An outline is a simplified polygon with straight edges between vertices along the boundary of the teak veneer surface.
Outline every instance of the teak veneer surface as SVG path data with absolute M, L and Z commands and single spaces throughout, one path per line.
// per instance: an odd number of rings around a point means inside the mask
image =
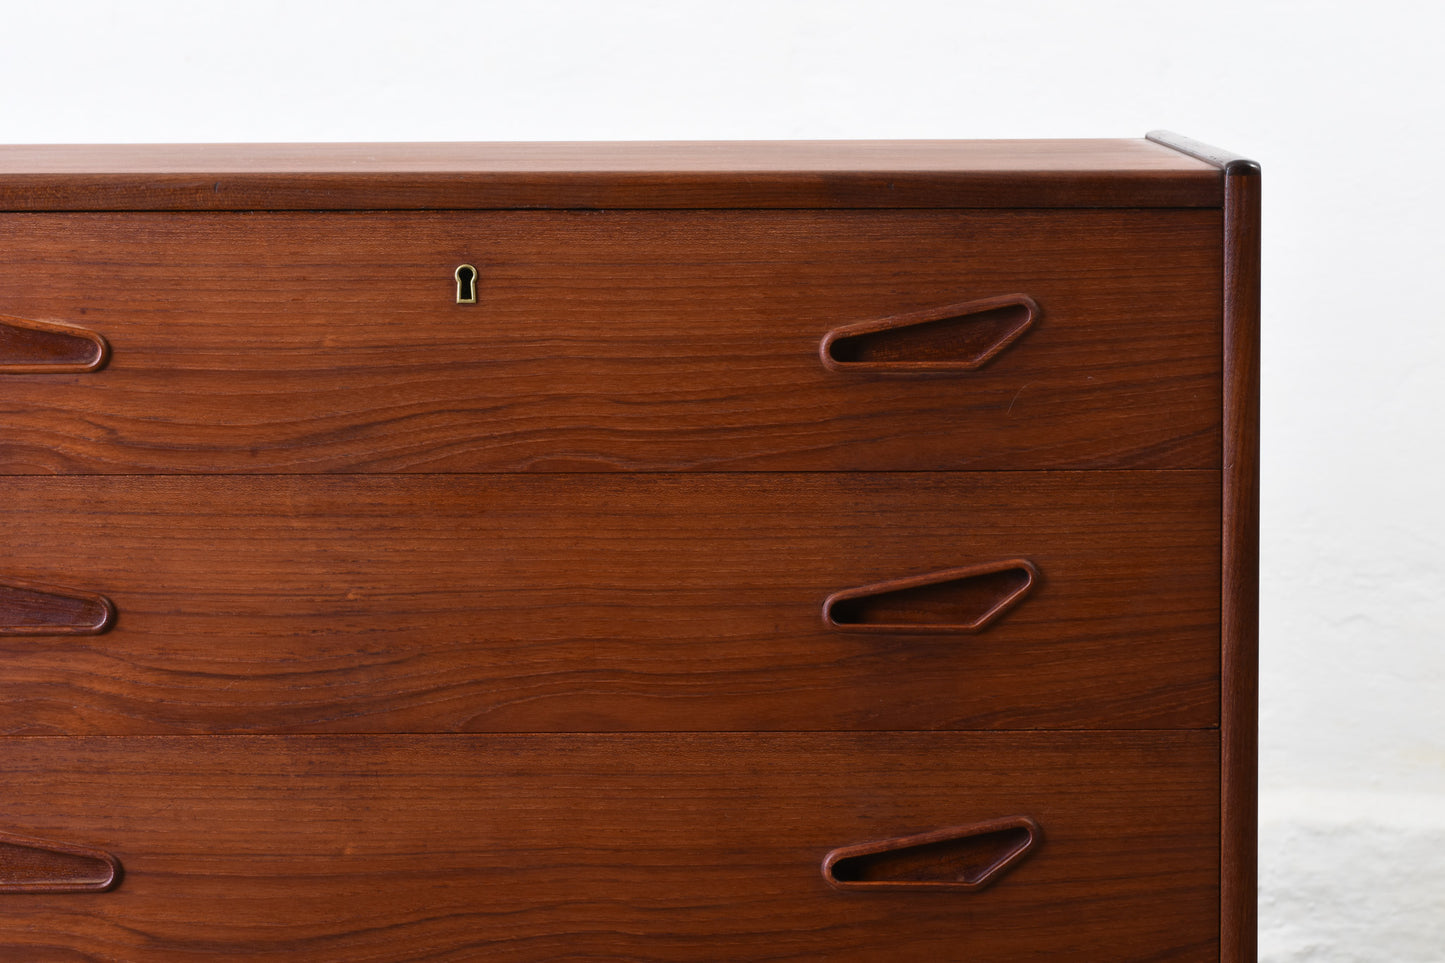
M 1213 166 L 1144 140 L 678 142 L 498 143 L 406 144 L 0 145 L 0 210 L 250 210 L 535 208 L 1148 207 L 1219 207 L 1223 181 Z
M 14 214 L 0 216 L 0 314 L 80 325 L 110 342 L 110 361 L 97 373 L 0 375 L 0 472 L 232 472 L 763 469 L 841 470 L 1219 467 L 1221 443 L 1220 215 L 1218 211 L 555 212 L 258 214 Z M 819 354 L 825 334 L 850 323 L 1009 294 L 1031 297 L 1040 311 L 1031 328 L 979 370 L 911 376 L 827 370 Z M 455 304 L 454 268 L 466 262 L 481 272 L 478 304 Z
M 119 857 L 125 879 L 111 894 L 8 896 L 0 920 L 0 956 L 20 960 L 161 963 L 209 959 L 391 963 L 397 961 L 707 960 L 830 961 L 1212 961 L 1218 960 L 1218 733 L 1196 732 L 1046 733 L 382 736 L 9 738 L 0 741 L 0 768 L 7 772 L 6 819 L 35 836 L 85 841 Z M 1031 817 L 1043 833 L 1038 849 L 986 890 L 968 893 L 835 893 L 822 878 L 821 859 L 835 847 L 1016 815 Z
M 9 577 L 84 587 L 114 602 L 117 627 L 102 636 L 0 638 L 0 732 L 689 730 L 1211 726 L 1218 723 L 1219 473 L 1190 472 L 630 474 L 10 478 L 0 508 Z M 978 635 L 856 634 L 826 627 L 821 604 L 832 592 L 896 577 L 1023 557 L 1038 568 L 1038 584 L 1016 607 Z
M 0 146 L 0 954 L 27 963 L 137 963 L 229 959 L 340 963 L 595 960 L 1249 962 L 1256 954 L 1259 165 L 1168 132 L 1145 140 L 845 143 Z M 477 302 L 458 304 L 458 266 L 474 266 Z

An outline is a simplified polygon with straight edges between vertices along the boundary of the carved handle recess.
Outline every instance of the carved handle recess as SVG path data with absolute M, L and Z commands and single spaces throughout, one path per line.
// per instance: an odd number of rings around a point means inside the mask
M 0 893 L 49 893 L 102 892 L 113 888 L 119 882 L 120 864 L 114 856 L 94 848 L 41 840 L 0 832 Z
M 1035 587 L 1040 575 L 1032 563 L 1022 558 L 938 571 L 841 590 L 829 596 L 823 604 L 823 620 L 829 628 L 842 631 L 884 633 L 967 634 L 981 632 L 1015 606 Z
M 842 847 L 829 852 L 822 863 L 822 873 L 828 884 L 839 890 L 928 889 L 979 890 L 996 881 L 1038 845 L 1042 834 L 1037 824 L 1026 816 L 1016 816 L 958 827 Z
M 1034 323 L 1040 309 L 1029 296 L 1018 294 L 959 303 L 846 325 L 828 332 L 819 345 L 822 362 L 829 370 L 903 374 L 971 371 L 984 365 L 1024 334 Z
M 105 365 L 109 357 L 109 345 L 101 335 L 81 328 L 59 323 L 0 315 L 0 373 L 73 373 L 97 371 Z
M 100 595 L 61 588 L 5 580 L 0 582 L 0 636 L 87 635 L 104 633 L 114 624 L 115 609 L 109 600 Z

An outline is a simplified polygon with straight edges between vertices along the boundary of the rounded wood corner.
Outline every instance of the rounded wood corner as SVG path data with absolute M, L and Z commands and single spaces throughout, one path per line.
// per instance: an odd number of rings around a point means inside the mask
M 1191 157 L 1220 169 L 1226 177 L 1259 177 L 1262 173 L 1262 166 L 1256 161 L 1168 130 L 1159 129 L 1147 132 L 1145 136 L 1147 140 Z

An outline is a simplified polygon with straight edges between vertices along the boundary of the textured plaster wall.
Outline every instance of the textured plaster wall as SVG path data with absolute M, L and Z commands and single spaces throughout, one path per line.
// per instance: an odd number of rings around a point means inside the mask
M 1261 959 L 1279 961 L 1445 961 L 1445 325 L 1445 242 L 1442 7 L 1424 3 L 1094 1 L 1066 0 L 611 2 L 188 2 L 71 0 L 64 4 L 0 2 L 0 142 L 1108 136 L 1136 136 L 1161 125 L 1258 157 L 1266 172 L 1263 553 Z

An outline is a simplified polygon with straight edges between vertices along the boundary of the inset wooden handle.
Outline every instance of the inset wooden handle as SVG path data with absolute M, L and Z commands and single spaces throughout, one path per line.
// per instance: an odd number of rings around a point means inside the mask
M 979 890 L 992 883 L 1020 861 L 1042 838 L 1036 822 L 1022 815 L 958 827 L 842 847 L 829 852 L 822 863 L 822 874 L 831 887 L 841 890 L 932 889 Z
M 837 591 L 823 602 L 823 620 L 830 628 L 843 631 L 883 633 L 969 634 L 982 631 L 1016 605 L 1032 590 L 1040 577 L 1037 568 L 1024 558 L 1007 560 L 921 574 Z
M 46 841 L 0 832 L 0 893 L 47 893 L 102 892 L 113 888 L 119 882 L 120 868 L 118 860 L 108 853 L 89 847 Z
M 0 373 L 72 373 L 96 371 L 104 367 L 109 357 L 109 345 L 101 335 L 81 328 L 59 323 L 0 315 Z
M 1026 295 L 1017 294 L 959 303 L 847 325 L 826 333 L 819 350 L 824 365 L 831 370 L 905 374 L 972 371 L 984 365 L 1025 333 L 1033 324 L 1039 312 L 1037 304 Z
M 109 600 L 100 595 L 55 587 L 5 580 L 0 582 L 0 636 L 87 635 L 104 633 L 114 624 L 116 610 Z

